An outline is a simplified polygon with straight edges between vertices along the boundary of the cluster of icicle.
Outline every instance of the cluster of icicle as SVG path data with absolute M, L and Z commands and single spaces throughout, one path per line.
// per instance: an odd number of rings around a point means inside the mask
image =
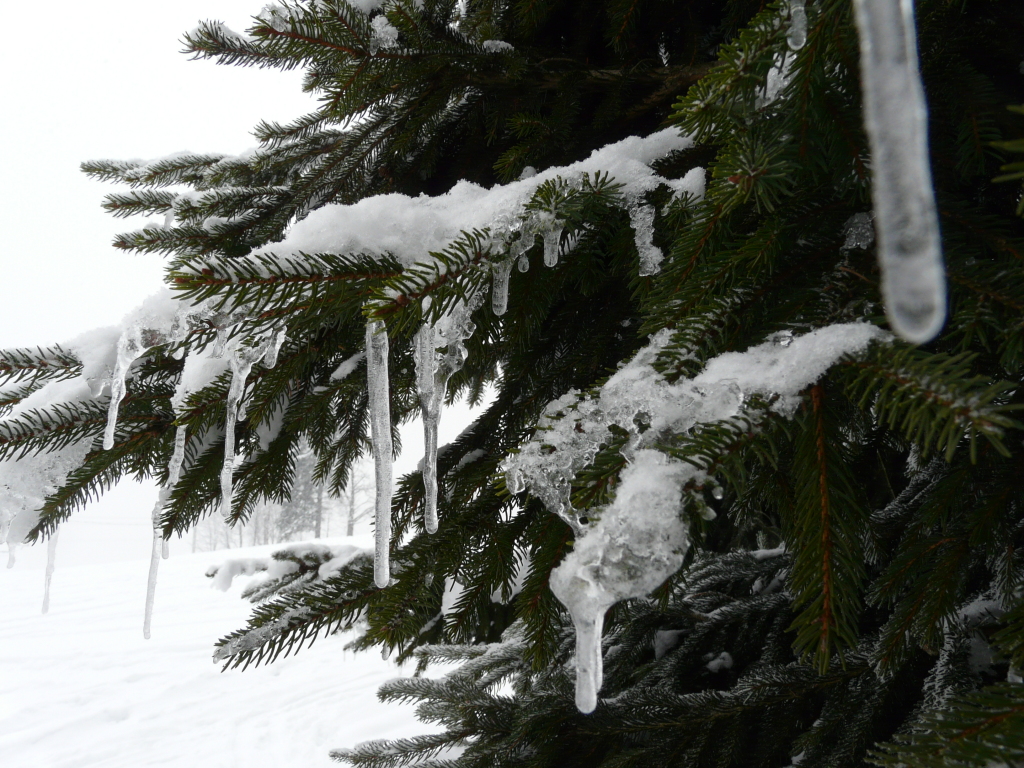
M 437 532 L 437 475 L 438 427 L 449 380 L 463 365 L 468 354 L 464 343 L 476 330 L 470 316 L 483 302 L 483 294 L 478 292 L 459 302 L 435 323 L 425 322 L 416 333 L 414 347 L 417 391 L 424 431 L 424 455 L 422 466 L 424 489 L 424 526 L 428 533 Z M 388 364 L 389 343 L 384 322 L 369 321 L 366 331 L 367 386 L 376 481 L 375 508 L 375 583 L 383 589 L 390 581 L 389 556 L 393 473 Z M 541 237 L 544 266 L 557 267 L 560 257 L 571 253 L 579 238 L 578 233 L 567 232 L 554 210 L 530 212 L 498 221 L 491 246 L 506 257 L 489 262 L 491 273 L 491 308 L 495 315 L 502 316 L 507 310 L 510 278 L 513 266 L 526 273 L 530 266 L 527 252 Z M 640 261 L 640 275 L 649 275 L 659 271 L 663 254 L 653 243 L 654 210 L 651 206 L 641 203 L 639 193 L 630 199 L 627 207 L 634 230 Z M 423 315 L 429 314 L 432 298 L 426 295 L 422 301 Z
M 429 533 L 437 532 L 437 454 L 438 427 L 449 380 L 463 365 L 467 357 L 465 342 L 476 329 L 470 315 L 480 304 L 480 293 L 468 301 L 460 301 L 433 324 L 426 321 L 416 333 L 414 354 L 417 390 L 424 431 L 425 452 L 422 467 L 424 486 L 424 526 Z M 386 328 L 381 321 L 370 321 L 366 331 L 367 385 L 376 482 L 374 578 L 378 587 L 385 588 L 390 580 L 389 550 L 391 529 L 392 465 L 393 452 L 389 403 L 388 342 Z M 423 298 L 424 315 L 430 310 L 431 298 Z
M 114 447 L 119 408 L 126 391 L 126 379 L 133 364 L 154 347 L 169 344 L 181 344 L 189 333 L 202 325 L 216 328 L 217 338 L 212 355 L 216 358 L 226 358 L 232 376 L 226 401 L 225 427 L 225 455 L 220 477 L 222 498 L 221 511 L 224 516 L 230 515 L 233 494 L 232 481 L 235 458 L 235 427 L 238 420 L 246 417 L 243 397 L 246 381 L 254 365 L 261 362 L 267 367 L 273 367 L 285 338 L 284 329 L 269 331 L 254 340 L 240 336 L 230 337 L 231 328 L 243 318 L 239 315 L 224 315 L 201 305 L 181 305 L 168 326 L 153 317 L 143 318 L 129 324 L 120 337 L 113 371 L 110 380 L 110 398 L 103 447 L 108 450 Z M 187 427 L 181 422 L 176 428 L 173 454 L 168 466 L 168 479 L 161 488 L 151 514 L 153 533 L 143 632 L 146 639 L 150 637 L 159 559 L 167 557 L 168 551 L 161 527 L 161 514 L 173 488 L 180 478 L 187 438 Z M 183 373 L 171 401 L 175 413 L 180 416 L 189 393 L 186 377 Z M 180 345 L 174 354 L 180 359 L 187 351 Z

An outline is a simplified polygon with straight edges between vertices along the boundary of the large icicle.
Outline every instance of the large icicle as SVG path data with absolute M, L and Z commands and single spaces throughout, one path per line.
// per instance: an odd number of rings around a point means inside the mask
M 59 527 L 49 539 L 47 545 L 47 561 L 45 570 L 44 587 L 44 594 L 41 613 L 47 614 L 49 609 L 51 584 L 55 566 L 55 558 L 59 532 Z
M 865 123 L 872 155 L 873 203 L 886 312 L 894 331 L 909 341 L 923 344 L 936 336 L 945 322 L 946 292 L 939 228 L 928 157 L 927 110 L 917 62 L 917 49 L 912 0 L 854 0 L 854 6 L 860 41 Z
M 160 516 L 163 508 L 169 496 L 170 484 L 160 490 L 160 493 L 151 513 L 152 525 L 152 543 L 150 565 L 149 569 L 144 617 L 143 635 L 146 640 L 151 638 L 151 624 L 159 564 L 166 542 L 162 534 L 160 523 Z
M 389 349 L 387 331 L 382 321 L 371 321 L 367 323 L 366 334 L 367 373 L 372 443 L 375 463 L 376 490 L 375 546 L 374 577 L 377 587 L 385 588 L 390 580 L 389 550 L 391 533 L 392 472 L 393 452 L 391 430 L 388 361 Z

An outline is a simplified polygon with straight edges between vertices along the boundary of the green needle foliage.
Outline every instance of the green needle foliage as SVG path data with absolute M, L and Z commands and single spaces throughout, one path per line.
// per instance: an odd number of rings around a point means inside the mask
M 339 750 L 336 757 L 360 768 L 542 766 L 562 768 L 1015 765 L 1024 761 L 1024 432 L 1024 235 L 1017 190 L 1021 123 L 1011 106 L 1024 102 L 1020 63 L 1024 8 L 1018 0 L 920 0 L 916 7 L 921 70 L 929 105 L 931 159 L 948 281 L 949 319 L 938 339 L 916 348 L 887 336 L 833 363 L 788 412 L 770 395 L 750 395 L 728 419 L 659 431 L 643 408 L 623 424 L 608 416 L 605 435 L 559 481 L 583 527 L 614 499 L 636 441 L 699 470 L 679 495 L 692 543 L 682 567 L 648 597 L 620 602 L 606 616 L 600 705 L 587 716 L 573 706 L 574 626 L 548 584 L 579 535 L 539 497 L 506 480 L 502 464 L 532 439 L 558 459 L 544 435 L 599 401 L 605 381 L 640 352 L 667 384 L 690 380 L 718 356 L 844 323 L 885 324 L 871 218 L 871 159 L 863 127 L 858 40 L 849 0 L 809 1 L 806 45 L 789 48 L 790 5 L 740 0 L 387 0 L 367 13 L 340 0 L 301 0 L 267 8 L 244 36 L 209 21 L 185 39 L 187 52 L 228 65 L 302 69 L 319 108 L 291 123 L 258 125 L 259 148 L 247 156 L 183 155 L 148 163 L 86 162 L 88 175 L 125 186 L 106 200 L 113 215 L 165 216 L 168 222 L 118 236 L 116 247 L 168 256 L 167 281 L 179 299 L 208 306 L 179 336 L 155 340 L 132 369 L 111 449 L 101 449 L 107 396 L 43 397 L 57 385 L 89 376 L 89 363 L 64 348 L 0 352 L 0 459 L 8 462 L 88 443 L 82 459 L 42 496 L 29 538 L 46 537 L 85 502 L 126 475 L 166 481 L 177 430 L 186 429 L 183 468 L 161 511 L 164 535 L 180 534 L 220 506 L 229 373 L 216 375 L 171 407 L 187 358 L 221 341 L 287 331 L 275 367 L 256 364 L 245 386 L 246 414 L 236 427 L 232 521 L 241 525 L 258 502 L 291 497 L 299 451 L 314 451 L 313 481 L 340 495 L 370 444 L 364 336 L 366 320 L 383 320 L 390 343 L 390 411 L 394 425 L 419 415 L 412 342 L 418 327 L 489 291 L 496 272 L 515 261 L 504 315 L 476 301 L 465 363 L 448 381 L 445 397 L 480 404 L 475 420 L 438 458 L 440 530 L 423 530 L 424 489 L 419 471 L 397 481 L 392 507 L 392 584 L 378 590 L 368 555 L 321 572 L 329 553 L 282 553 L 295 568 L 249 594 L 257 604 L 247 626 L 217 642 L 216 659 L 231 667 L 270 662 L 330 632 L 354 629 L 356 648 L 382 647 L 402 659 L 457 665 L 440 678 L 414 677 L 385 685 L 382 699 L 415 703 L 436 734 Z M 414 265 L 391 252 L 277 252 L 274 247 L 316 209 L 388 194 L 440 196 L 462 179 L 490 188 L 585 159 L 600 147 L 671 126 L 693 137 L 693 146 L 653 160 L 658 182 L 633 200 L 611 172 L 557 175 L 525 199 L 517 219 L 462 232 Z M 650 206 L 661 271 L 642 275 L 633 227 L 636 205 Z M 560 225 L 558 266 L 542 267 L 538 220 Z M 703 196 L 672 187 L 694 169 L 706 179 Z M 667 341 L 651 354 L 648 336 Z

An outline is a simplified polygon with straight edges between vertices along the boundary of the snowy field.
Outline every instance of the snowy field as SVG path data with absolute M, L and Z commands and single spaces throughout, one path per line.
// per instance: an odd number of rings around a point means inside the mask
M 60 565 L 59 552 L 48 615 L 41 615 L 43 571 L 38 557 L 27 558 L 10 570 L 0 569 L 0 764 L 5 768 L 243 768 L 312 768 L 339 765 L 328 758 L 328 750 L 375 738 L 407 736 L 429 730 L 414 718 L 412 707 L 384 706 L 375 699 L 378 685 L 404 672 L 376 655 L 344 652 L 345 637 L 322 638 L 314 646 L 266 667 L 222 672 L 211 660 L 213 641 L 244 624 L 251 605 L 238 597 L 246 578 L 238 578 L 229 593 L 213 590 L 204 574 L 208 566 L 238 556 L 267 555 L 274 546 L 177 556 L 162 562 L 151 640 L 141 638 L 147 562 L 142 560 L 93 565 Z

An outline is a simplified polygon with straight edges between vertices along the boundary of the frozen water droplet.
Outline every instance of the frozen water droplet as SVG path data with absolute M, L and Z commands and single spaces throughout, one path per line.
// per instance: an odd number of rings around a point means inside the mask
M 787 35 L 787 43 L 792 50 L 799 50 L 806 44 L 807 34 L 807 18 L 804 0 L 790 0 L 790 23 Z
M 528 257 L 524 254 L 525 255 L 520 256 L 517 262 L 519 272 L 524 273 L 528 271 L 530 266 Z
M 428 588 L 432 586 L 434 579 L 434 574 L 431 572 L 427 572 L 424 577 L 424 585 Z
M 786 347 L 790 346 L 793 341 L 793 333 L 787 329 L 771 335 L 769 339 L 779 346 Z
M 559 255 L 560 242 L 562 231 L 561 226 L 545 231 L 543 235 L 544 263 L 546 267 L 553 267 L 557 266 Z
M 720 486 L 713 486 L 711 493 L 712 497 L 717 500 L 721 500 L 724 496 L 724 489 Z

